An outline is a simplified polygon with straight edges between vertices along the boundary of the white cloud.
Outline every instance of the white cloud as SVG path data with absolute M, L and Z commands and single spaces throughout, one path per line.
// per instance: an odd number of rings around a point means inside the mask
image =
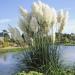
M 11 21 L 11 19 L 0 19 L 0 24 L 2 24 L 7 23 Z

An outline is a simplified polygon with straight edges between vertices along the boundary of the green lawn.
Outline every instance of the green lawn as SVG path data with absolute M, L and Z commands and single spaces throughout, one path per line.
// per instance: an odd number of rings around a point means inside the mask
M 75 46 L 75 43 L 66 43 L 63 45 L 68 46 Z
M 7 47 L 3 48 L 0 48 L 0 53 L 11 52 L 19 51 L 24 50 L 24 48 L 18 47 Z

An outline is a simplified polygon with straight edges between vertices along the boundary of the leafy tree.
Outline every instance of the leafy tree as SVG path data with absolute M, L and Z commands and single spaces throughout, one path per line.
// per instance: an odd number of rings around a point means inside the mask
M 3 30 L 4 42 L 4 47 L 8 47 L 9 45 L 9 40 L 10 38 L 7 31 L 5 30 Z

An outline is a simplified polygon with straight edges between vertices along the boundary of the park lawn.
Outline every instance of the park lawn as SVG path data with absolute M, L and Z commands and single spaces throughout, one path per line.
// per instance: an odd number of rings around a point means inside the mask
M 3 48 L 0 48 L 0 53 L 10 52 L 14 52 L 24 50 L 26 48 L 16 47 L 7 47 Z
M 75 43 L 64 43 L 65 46 L 75 46 Z

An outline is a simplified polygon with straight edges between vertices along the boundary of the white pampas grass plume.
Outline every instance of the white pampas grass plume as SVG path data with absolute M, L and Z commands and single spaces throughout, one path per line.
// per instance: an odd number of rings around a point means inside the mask
M 30 23 L 30 27 L 31 29 L 34 33 L 38 32 L 38 25 L 36 17 L 34 17 L 32 16 Z
M 56 24 L 57 22 L 57 12 L 55 8 L 52 8 L 52 11 L 53 15 L 52 20 L 53 24 Z
M 45 18 L 43 18 L 46 22 L 49 26 L 52 21 L 52 19 L 53 13 L 52 15 L 52 10 L 48 5 L 44 4 L 43 5 L 43 10 L 42 8 L 43 12 L 44 15 L 42 16 Z
M 64 19 L 65 23 L 64 21 L 65 25 L 66 25 L 68 21 L 69 16 L 69 12 L 68 11 L 64 11 Z
M 62 32 L 64 28 L 67 23 L 69 15 L 67 14 L 69 14 L 68 11 L 64 11 L 63 13 L 63 17 L 60 23 L 59 32 Z
M 11 27 L 13 26 L 9 26 L 8 31 L 9 31 L 11 35 L 12 36 L 10 37 L 16 41 L 18 40 L 19 42 L 23 42 L 23 40 L 21 36 L 20 31 L 16 28 Z
M 13 27 L 9 25 L 8 31 L 9 31 L 11 35 L 10 35 L 12 39 L 16 40 L 15 39 L 15 33 L 14 35 L 15 32 Z
M 58 12 L 57 11 L 55 8 L 51 7 L 48 7 L 50 6 L 46 4 L 41 2 L 42 1 L 37 1 L 39 2 L 34 2 L 33 4 L 30 12 L 26 12 L 28 11 L 22 7 L 20 7 L 20 11 L 22 16 L 23 16 L 20 22 L 20 27 L 23 32 L 27 33 L 27 34 L 29 38 L 29 39 L 33 37 L 34 33 L 38 33 L 40 35 L 47 35 L 50 31 L 50 34 L 52 30 L 53 32 L 56 27 L 58 27 L 58 29 L 52 34 L 54 35 L 51 34 L 53 39 L 55 40 L 55 32 L 57 31 L 61 33 L 63 30 L 65 25 L 66 25 L 68 18 L 68 12 L 67 12 L 62 9 Z
M 24 17 L 28 15 L 28 13 L 26 9 L 24 9 L 21 5 L 20 10 L 20 12 L 23 17 L 24 15 Z
M 62 23 L 61 22 L 64 16 L 64 10 L 62 8 L 58 13 L 57 19 L 58 23 Z

